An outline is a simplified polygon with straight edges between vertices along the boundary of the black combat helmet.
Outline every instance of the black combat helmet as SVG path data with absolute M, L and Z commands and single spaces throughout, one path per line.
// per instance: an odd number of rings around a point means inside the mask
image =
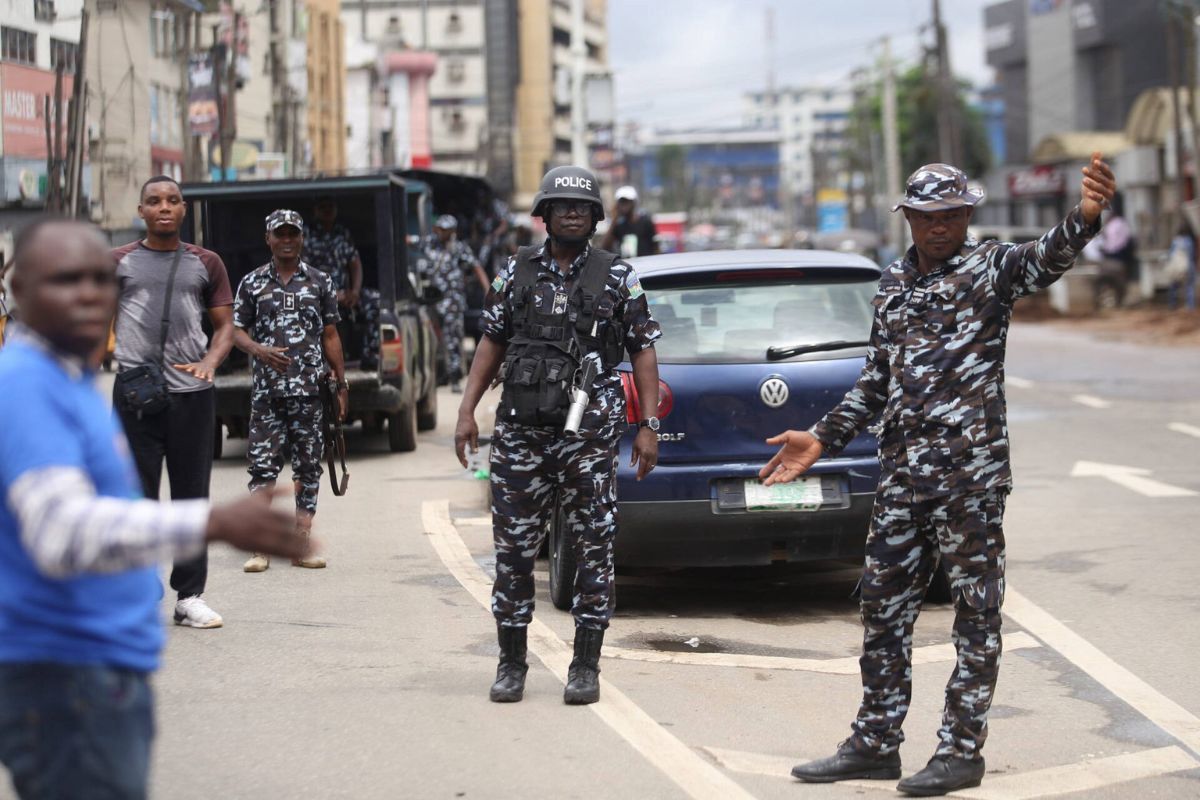
M 551 201 L 560 199 L 590 201 L 594 204 L 593 223 L 604 219 L 604 209 L 600 194 L 598 181 L 593 173 L 583 167 L 575 166 L 560 166 L 550 169 L 543 178 L 539 190 L 534 199 L 531 215 L 545 219 L 549 216 L 549 210 L 543 207 Z

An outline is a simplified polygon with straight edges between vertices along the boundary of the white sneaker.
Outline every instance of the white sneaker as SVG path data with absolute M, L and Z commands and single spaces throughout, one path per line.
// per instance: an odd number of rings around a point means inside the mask
M 269 568 L 269 557 L 258 553 L 254 553 L 251 558 L 246 561 L 243 566 L 243 571 L 247 573 L 257 573 L 265 571 Z
M 184 598 L 177 602 L 174 613 L 174 620 L 177 625 L 198 628 L 217 628 L 223 626 L 223 620 L 217 613 L 212 610 L 200 596 L 196 595 Z

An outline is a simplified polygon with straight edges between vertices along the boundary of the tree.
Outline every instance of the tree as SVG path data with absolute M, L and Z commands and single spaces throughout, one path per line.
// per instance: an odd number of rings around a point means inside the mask
M 920 65 L 910 68 L 898 76 L 896 84 L 897 104 L 897 120 L 902 178 L 925 164 L 939 161 L 937 134 L 937 112 L 938 94 L 936 73 Z M 874 163 L 872 144 L 881 140 L 882 133 L 881 114 L 882 100 L 881 87 L 877 84 L 862 87 L 850 116 L 848 135 L 849 144 L 848 160 L 851 171 L 860 171 L 879 189 L 884 183 L 883 165 Z M 956 99 L 960 133 L 963 138 L 964 163 L 956 165 L 973 178 L 981 177 L 991 164 L 991 155 L 981 112 L 967 103 L 966 95 L 970 85 L 959 80 Z

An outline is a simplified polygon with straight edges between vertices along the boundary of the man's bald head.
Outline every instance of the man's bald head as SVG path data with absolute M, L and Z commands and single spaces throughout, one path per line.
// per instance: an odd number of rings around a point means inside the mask
M 115 313 L 117 297 L 116 266 L 106 241 L 95 226 L 78 220 L 44 217 L 25 227 L 17 236 L 14 249 L 13 292 L 21 312 L 22 322 L 51 342 L 55 347 L 71 355 L 86 357 L 92 354 L 107 336 L 110 323 Z

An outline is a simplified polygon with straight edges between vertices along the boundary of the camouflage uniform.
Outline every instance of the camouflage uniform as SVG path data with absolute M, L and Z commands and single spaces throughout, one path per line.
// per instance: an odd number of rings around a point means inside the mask
M 625 425 L 626 402 L 619 374 L 612 370 L 596 378 L 578 435 L 568 435 L 555 428 L 524 425 L 498 418 L 494 433 L 490 460 L 494 546 L 496 550 L 496 578 L 493 591 L 493 614 L 502 626 L 528 626 L 534 609 L 533 565 L 558 499 L 575 552 L 578 567 L 572 613 L 579 627 L 605 629 L 613 612 L 613 542 L 617 529 L 615 473 L 619 438 Z M 627 262 L 616 260 L 604 288 L 614 310 L 612 319 L 622 326 L 624 349 L 633 354 L 653 345 L 662 333 L 652 317 L 636 274 Z M 517 260 L 512 257 L 493 282 L 484 304 L 483 334 L 505 347 L 513 337 L 511 293 Z M 530 257 L 539 263 L 537 284 L 562 292 L 565 285 L 573 285 L 591 250 L 587 246 L 564 276 L 544 245 Z
M 1086 224 L 1078 208 L 1038 241 L 1022 245 L 967 240 L 958 254 L 926 276 L 918 272 L 916 248 L 888 268 L 881 278 L 865 368 L 852 391 L 812 429 L 828 457 L 838 454 L 878 413 L 881 474 L 866 550 L 861 608 L 865 632 L 861 669 L 864 693 L 850 743 L 862 752 L 892 753 L 904 739 L 901 729 L 910 702 L 912 629 L 939 553 L 952 585 L 955 609 L 953 639 L 959 659 L 949 682 L 937 754 L 977 759 L 987 735 L 986 719 L 998 673 L 1005 558 L 1002 517 L 1011 482 L 1004 390 L 1004 351 L 1014 301 L 1049 285 L 1065 273 L 1098 226 Z
M 246 275 L 239 285 L 234 307 L 234 324 L 264 346 L 285 347 L 290 363 L 286 372 L 280 372 L 259 361 L 254 363 L 248 450 L 251 492 L 273 486 L 282 467 L 284 446 L 290 450 L 294 479 L 298 485 L 296 504 L 299 510 L 315 513 L 322 468 L 322 409 L 319 397 L 319 378 L 326 370 L 322 341 L 323 329 L 340 321 L 332 282 L 326 274 L 302 262 L 288 284 L 281 284 L 272 261 Z
M 456 238 L 444 246 L 435 234 L 427 244 L 427 267 L 433 286 L 442 292 L 442 297 L 436 303 L 434 307 L 442 332 L 447 354 L 447 374 L 451 383 L 459 380 L 463 377 L 462 346 L 464 335 L 464 322 L 467 305 L 465 276 L 480 264 L 468 245 Z
M 349 231 L 343 225 L 336 224 L 327 232 L 319 226 L 306 227 L 304 242 L 304 258 L 307 263 L 323 271 L 329 276 L 336 291 L 346 291 L 351 285 L 348 265 L 359 255 Z M 361 288 L 357 310 L 362 316 L 363 323 L 361 360 L 365 369 L 377 365 L 380 349 L 380 328 L 379 321 L 381 296 L 378 290 L 364 284 Z

